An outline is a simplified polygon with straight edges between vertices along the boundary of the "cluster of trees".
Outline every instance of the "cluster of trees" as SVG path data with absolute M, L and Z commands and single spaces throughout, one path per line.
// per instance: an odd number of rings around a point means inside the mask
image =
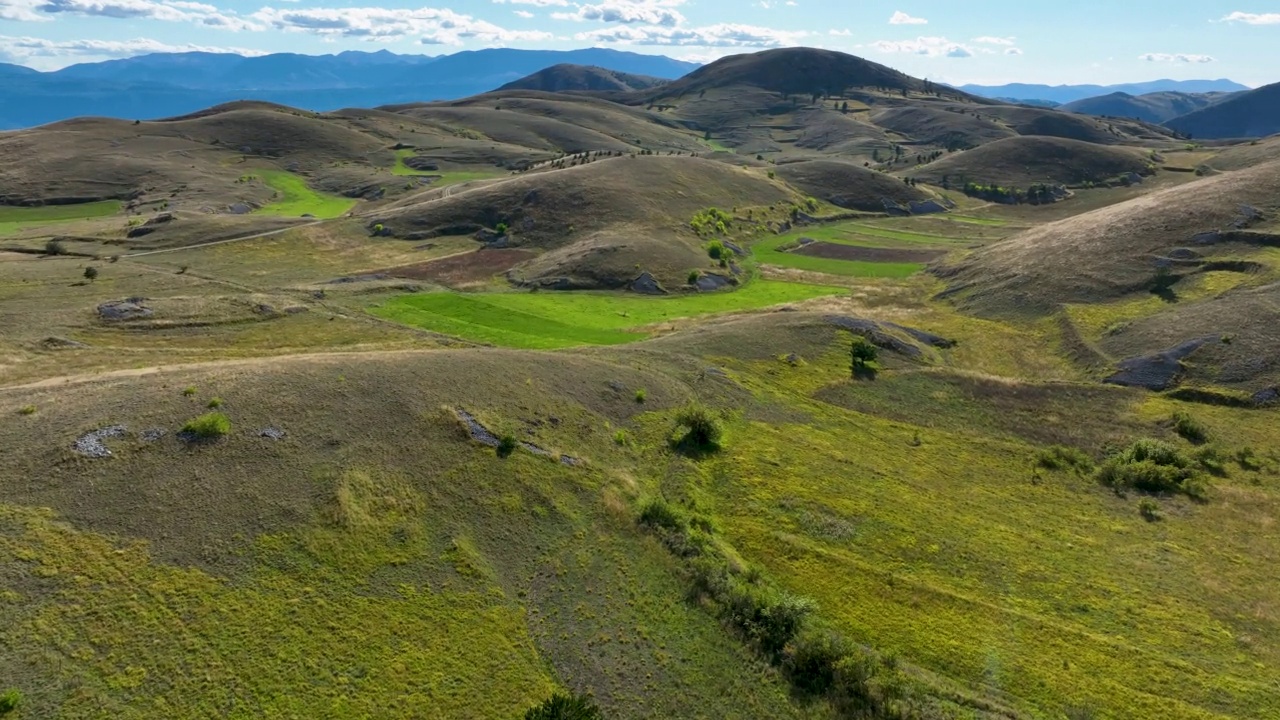
M 695 215 L 690 222 L 691 227 L 698 235 L 725 234 L 732 220 L 731 215 L 717 208 L 712 207 Z
M 987 185 L 968 181 L 963 188 L 963 192 L 969 196 L 1006 204 L 1046 204 L 1054 202 L 1058 197 L 1052 185 L 1040 183 L 1034 184 L 1025 190 L 1015 187 L 1005 187 L 993 184 Z M 943 187 L 947 187 L 947 181 L 944 177 Z

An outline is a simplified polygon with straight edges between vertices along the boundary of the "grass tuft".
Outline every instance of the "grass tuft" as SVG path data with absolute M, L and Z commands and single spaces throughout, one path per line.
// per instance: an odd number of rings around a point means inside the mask
M 230 433 L 232 425 L 230 419 L 222 412 L 211 412 L 189 420 L 182 428 L 183 432 L 191 434 L 198 439 L 205 440 L 211 440 L 220 438 Z

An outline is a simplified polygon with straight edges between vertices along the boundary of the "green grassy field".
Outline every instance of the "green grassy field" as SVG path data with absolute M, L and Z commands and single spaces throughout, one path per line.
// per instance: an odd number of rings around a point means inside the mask
M 0 235 L 10 234 L 26 228 L 114 215 L 120 212 L 122 205 L 120 201 L 111 200 L 97 202 L 65 205 L 56 205 L 33 207 L 0 206 Z
M 257 212 L 262 214 L 294 217 L 308 214 L 320 219 L 336 218 L 349 211 L 356 204 L 355 200 L 337 196 L 323 194 L 311 189 L 302 177 L 283 171 L 262 170 L 257 172 L 270 187 L 280 193 L 280 199 L 261 208 Z
M 757 280 L 733 291 L 662 298 L 582 292 L 498 293 L 468 294 L 441 292 L 396 297 L 369 309 L 378 317 L 474 341 L 519 348 L 554 348 L 581 345 L 612 345 L 639 341 L 649 336 L 642 328 L 653 324 L 717 313 L 749 310 L 842 293 L 842 289 L 824 286 Z
M 411 149 L 396 150 L 396 165 L 390 170 L 394 175 L 411 177 L 428 176 L 436 176 L 440 178 L 433 181 L 430 187 L 442 187 L 477 180 L 489 179 L 502 176 L 504 172 L 498 169 L 463 170 L 425 171 L 414 169 L 405 164 L 404 160 L 414 155 L 415 151 Z

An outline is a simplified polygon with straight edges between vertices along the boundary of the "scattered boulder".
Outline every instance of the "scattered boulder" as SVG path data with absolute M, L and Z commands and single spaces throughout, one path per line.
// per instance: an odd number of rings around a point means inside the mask
M 254 210 L 252 206 L 243 202 L 239 202 L 233 204 L 228 207 L 228 212 L 235 215 L 242 215 L 251 213 Z
M 61 337 L 52 336 L 44 339 L 40 342 L 41 347 L 47 350 L 74 349 L 91 347 L 88 344 Z
M 922 201 L 913 201 L 909 203 L 910 214 L 917 215 L 943 213 L 947 212 L 947 208 L 938 201 L 930 199 Z
M 156 226 L 143 225 L 131 228 L 126 232 L 126 237 L 130 239 L 134 239 L 151 234 L 160 229 Z
M 83 456 L 91 458 L 104 458 L 112 456 L 112 452 L 102 443 L 106 439 L 122 437 L 128 433 L 124 425 L 113 425 L 93 431 L 79 437 L 73 444 L 74 451 Z
M 1172 348 L 1156 353 L 1123 360 L 1117 365 L 1117 372 L 1104 380 L 1105 383 L 1129 387 L 1139 387 L 1155 391 L 1164 391 L 1176 385 L 1183 370 L 1182 361 L 1202 346 L 1216 339 L 1208 336 L 1186 341 Z
M 745 256 L 747 253 L 742 247 L 732 242 L 726 240 L 722 240 L 722 245 L 738 256 Z
M 1144 178 L 1138 173 L 1131 171 L 1121 176 L 1122 182 L 1129 184 L 1141 184 L 1144 182 Z
M 144 430 L 140 435 L 141 439 L 146 442 L 155 442 L 166 436 L 168 431 L 162 428 L 154 428 L 152 429 Z
M 1243 229 L 1263 218 L 1261 211 L 1247 204 L 1243 204 L 1239 206 L 1237 217 L 1233 220 L 1232 226 L 1237 229 Z
M 1257 392 L 1252 395 L 1250 399 L 1251 404 L 1257 407 L 1269 406 L 1277 404 L 1280 400 L 1280 388 L 1272 387 Z
M 1193 243 L 1201 245 L 1213 245 L 1218 243 L 1221 238 L 1221 233 L 1214 229 L 1213 231 L 1201 232 L 1193 236 L 1192 241 Z
M 630 284 L 630 290 L 641 294 L 654 295 L 664 295 L 668 293 L 649 272 L 644 272 Z
M 718 274 L 710 273 L 705 273 L 700 275 L 695 283 L 696 290 L 703 292 L 719 290 L 734 284 L 730 278 Z
M 499 438 L 482 425 L 476 418 L 465 410 L 457 409 L 455 413 L 465 426 L 471 439 L 484 445 L 495 448 L 499 446 L 500 442 Z
M 287 434 L 284 430 L 270 426 L 259 430 L 256 434 L 259 437 L 274 440 L 280 440 L 285 438 Z
M 101 319 L 111 321 L 124 321 L 135 320 L 149 317 L 155 314 L 153 310 L 141 304 L 146 298 L 131 298 L 126 300 L 108 301 L 97 306 L 97 313 Z
M 1183 247 L 1171 249 L 1167 254 L 1169 258 L 1177 260 L 1197 260 L 1201 258 L 1201 254 L 1192 249 Z
M 956 343 L 940 336 L 913 328 L 892 323 L 847 316 L 829 315 L 823 318 L 827 323 L 862 336 L 879 347 L 915 359 L 923 358 L 924 352 L 919 346 L 895 336 L 893 332 L 902 333 L 922 344 L 941 349 L 953 347 Z
M 386 280 L 390 279 L 389 275 L 385 273 L 371 273 L 367 274 L 341 277 L 330 280 L 325 284 L 345 284 Z
M 797 240 L 797 243 L 801 246 L 809 245 L 817 241 L 812 238 L 806 237 L 802 237 Z

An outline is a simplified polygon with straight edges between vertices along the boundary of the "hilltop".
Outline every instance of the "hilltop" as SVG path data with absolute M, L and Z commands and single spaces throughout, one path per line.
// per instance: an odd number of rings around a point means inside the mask
M 1202 93 L 1158 92 L 1135 96 L 1121 92 L 1074 101 L 1061 106 L 1062 110 L 1089 115 L 1132 118 L 1159 124 L 1207 107 L 1230 98 L 1232 93 Z
M 1243 138 L 1263 137 L 1280 132 L 1280 82 L 1235 95 L 1218 103 L 1171 120 L 1166 123 L 1171 128 L 1198 139 Z
M 1146 175 L 1151 173 L 1149 161 L 1139 149 L 1101 145 L 1070 139 L 1039 136 L 1017 136 L 994 141 L 970 150 L 948 154 L 933 162 L 905 171 L 908 176 L 938 186 L 962 187 L 966 182 L 1022 188 L 1038 183 L 1074 186 L 1086 183 L 1099 183 L 1129 174 Z
M 609 91 L 622 92 L 647 89 L 669 82 L 661 78 L 624 73 L 599 67 L 568 64 L 560 64 L 546 68 L 528 76 L 502 86 L 497 90 L 535 90 L 549 92 L 584 91 Z

